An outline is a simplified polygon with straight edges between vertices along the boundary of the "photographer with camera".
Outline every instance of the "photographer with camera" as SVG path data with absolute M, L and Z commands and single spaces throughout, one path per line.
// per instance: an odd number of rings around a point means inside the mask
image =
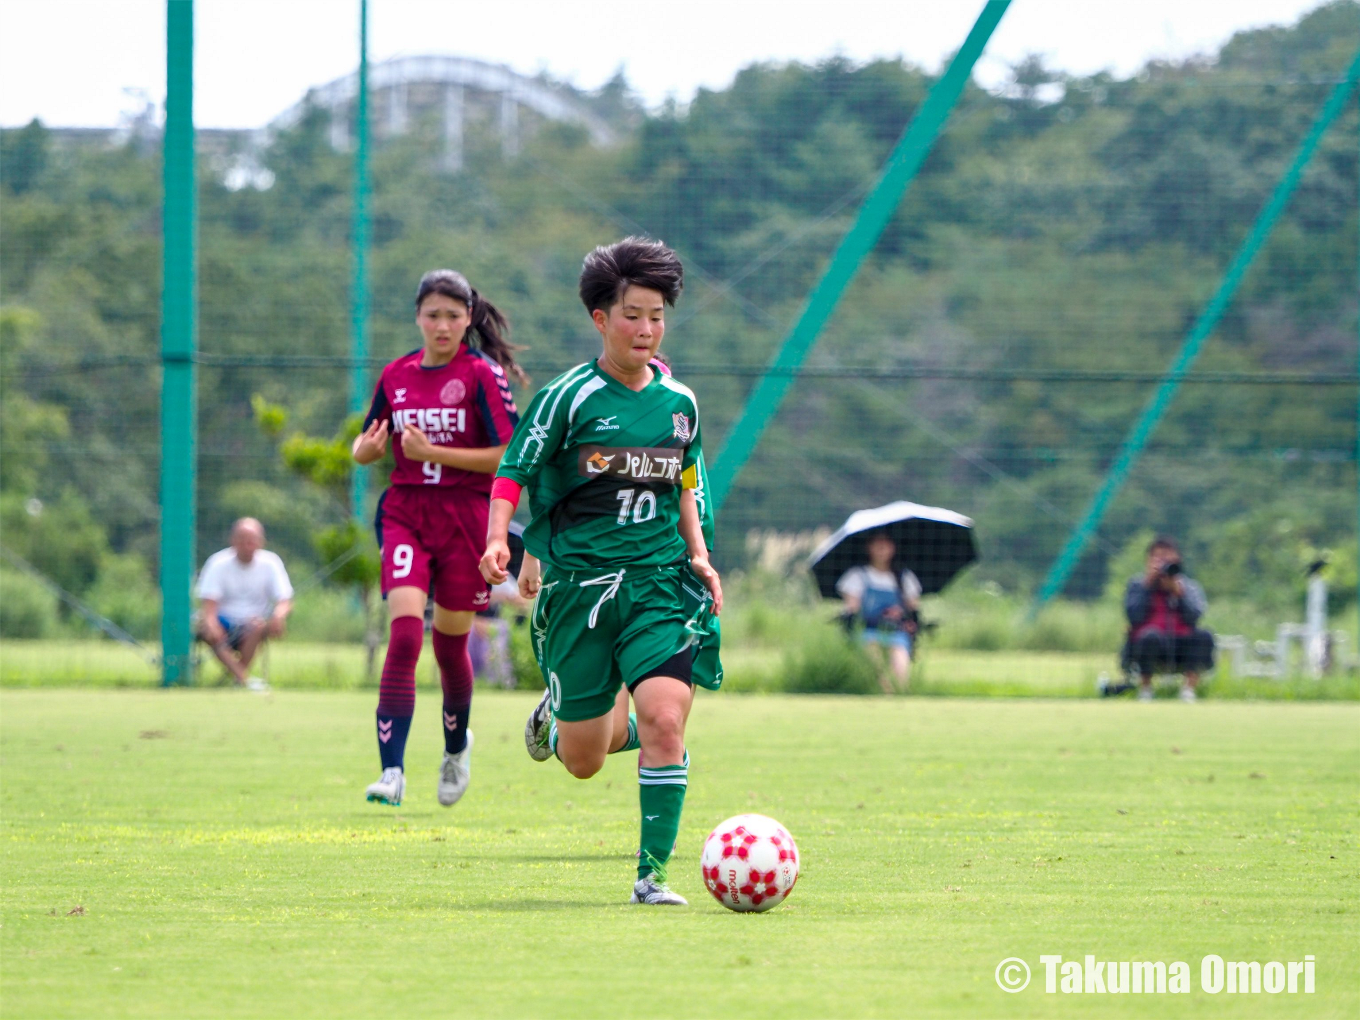
M 1183 572 L 1179 548 L 1172 539 L 1163 536 L 1155 539 L 1148 547 L 1145 574 L 1130 580 L 1125 592 L 1125 610 L 1130 629 L 1124 660 L 1139 673 L 1139 700 L 1152 700 L 1152 677 L 1157 673 L 1181 673 L 1185 679 L 1179 697 L 1188 702 L 1196 700 L 1196 688 L 1202 671 L 1213 667 L 1214 635 L 1196 626 L 1208 607 L 1203 589 Z

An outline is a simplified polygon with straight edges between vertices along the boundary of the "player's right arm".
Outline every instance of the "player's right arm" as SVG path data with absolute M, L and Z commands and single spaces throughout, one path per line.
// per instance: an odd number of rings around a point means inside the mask
M 364 429 L 355 439 L 352 446 L 352 456 L 359 465 L 371 464 L 382 458 L 386 454 L 391 407 L 387 400 L 382 380 L 380 379 L 369 411 L 364 423 Z
M 570 400 L 569 393 L 587 376 L 586 366 L 578 366 L 547 385 L 536 394 L 525 413 L 518 421 L 496 473 L 490 507 L 486 550 L 479 564 L 483 578 L 493 585 L 504 582 L 508 575 L 506 568 L 509 561 L 508 525 L 517 507 L 521 490 L 532 483 L 564 441 L 569 428 Z

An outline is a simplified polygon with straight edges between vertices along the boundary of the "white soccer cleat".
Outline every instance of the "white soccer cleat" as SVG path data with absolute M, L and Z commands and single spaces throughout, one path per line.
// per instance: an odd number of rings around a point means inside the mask
M 452 806 L 465 794 L 470 781 L 470 754 L 474 743 L 473 733 L 469 730 L 466 735 L 466 744 L 464 750 L 456 754 L 445 752 L 441 764 L 437 795 L 439 803 L 445 807 Z
M 367 787 L 366 794 L 367 801 L 377 802 L 393 806 L 400 806 L 404 793 L 405 782 L 403 771 L 400 767 L 391 767 L 384 770 L 380 779 Z
M 678 894 L 670 890 L 664 882 L 658 882 L 652 874 L 640 879 L 635 883 L 630 901 L 633 904 L 684 906 L 688 905 L 687 900 Z
M 269 684 L 264 680 L 255 676 L 249 676 L 245 683 L 245 687 L 249 690 L 258 693 L 268 693 L 271 689 Z
M 1198 700 L 1196 691 L 1193 687 L 1185 686 L 1180 689 L 1179 696 L 1180 700 L 1187 703 L 1192 703 Z
M 550 692 L 545 690 L 544 695 L 527 720 L 524 733 L 526 748 L 531 758 L 540 762 L 548 760 L 554 754 L 550 745 L 550 734 L 552 723 Z
M 1154 700 L 1153 689 L 1149 686 L 1140 686 L 1137 697 L 1137 700 L 1141 702 L 1150 702 Z

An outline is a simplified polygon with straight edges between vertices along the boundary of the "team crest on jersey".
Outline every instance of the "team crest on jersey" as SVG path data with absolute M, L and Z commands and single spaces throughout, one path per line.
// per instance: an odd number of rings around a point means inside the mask
M 460 379 L 452 379 L 444 385 L 440 392 L 440 401 L 446 405 L 455 405 L 461 403 L 466 395 L 466 386 Z
M 406 399 L 407 387 L 395 388 L 392 403 L 403 403 Z
M 691 436 L 691 423 L 686 415 L 679 413 L 672 414 L 675 437 L 686 443 L 690 442 Z

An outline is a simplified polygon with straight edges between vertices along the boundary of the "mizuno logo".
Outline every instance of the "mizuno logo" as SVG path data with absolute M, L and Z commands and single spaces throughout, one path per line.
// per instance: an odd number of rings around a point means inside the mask
M 595 431 L 614 430 L 618 430 L 620 426 L 610 424 L 619 416 L 615 415 L 607 418 L 600 418 L 594 419 L 598 422 Z
M 659 818 L 659 815 L 645 815 L 645 819 L 649 821 Z

